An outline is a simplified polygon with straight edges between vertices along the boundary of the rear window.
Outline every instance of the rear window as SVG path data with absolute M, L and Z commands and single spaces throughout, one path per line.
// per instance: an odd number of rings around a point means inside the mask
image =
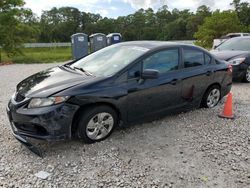
M 184 68 L 194 67 L 199 66 L 201 66 L 205 64 L 204 61 L 204 53 L 201 51 L 196 50 L 192 49 L 185 49 L 183 50 L 184 54 Z

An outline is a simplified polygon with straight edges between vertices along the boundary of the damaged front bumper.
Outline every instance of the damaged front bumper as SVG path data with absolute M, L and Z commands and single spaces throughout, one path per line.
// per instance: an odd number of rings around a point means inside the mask
M 31 151 L 40 157 L 43 158 L 43 154 L 39 147 L 36 146 L 27 140 L 27 138 L 14 133 L 15 132 L 12 132 L 13 136 L 22 144 L 25 146 Z
M 70 139 L 71 137 L 71 129 L 74 116 L 79 107 L 75 105 L 65 103 L 57 105 L 39 108 L 33 109 L 27 109 L 24 105 L 20 105 L 14 104 L 10 101 L 6 109 L 8 117 L 10 122 L 13 135 L 18 141 L 24 145 L 33 152 L 42 158 L 42 153 L 39 148 L 35 146 L 30 142 L 29 143 L 28 138 L 32 138 L 44 140 L 49 141 L 56 141 Z

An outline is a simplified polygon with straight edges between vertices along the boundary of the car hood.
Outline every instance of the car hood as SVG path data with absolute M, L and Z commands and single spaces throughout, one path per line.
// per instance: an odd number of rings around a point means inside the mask
M 27 78 L 21 82 L 17 85 L 17 93 L 25 97 L 31 98 L 32 97 L 47 97 L 54 94 L 79 84 L 91 82 L 97 78 L 94 76 L 85 75 L 84 73 L 80 73 L 73 70 L 71 70 L 62 66 L 59 67 L 56 67 L 48 69 L 44 71 L 39 72 Z
M 233 51 L 229 50 L 221 51 L 217 50 L 213 50 L 211 51 L 210 51 L 213 55 L 219 59 L 227 61 L 234 58 L 244 56 L 250 53 L 246 51 Z

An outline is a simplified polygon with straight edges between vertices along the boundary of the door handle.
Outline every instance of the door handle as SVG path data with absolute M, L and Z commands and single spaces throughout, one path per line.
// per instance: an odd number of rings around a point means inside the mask
M 207 76 L 211 76 L 213 72 L 214 71 L 207 71 L 206 74 Z
M 170 83 L 171 85 L 175 85 L 181 81 L 180 79 L 173 79 Z
M 134 92 L 138 90 L 138 88 L 130 88 L 129 90 L 128 88 L 128 93 Z

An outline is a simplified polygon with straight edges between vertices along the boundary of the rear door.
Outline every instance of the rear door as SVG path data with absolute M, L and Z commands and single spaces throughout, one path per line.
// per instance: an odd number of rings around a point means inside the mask
M 128 109 L 128 120 L 131 121 L 153 114 L 174 108 L 179 105 L 181 97 L 181 88 L 182 84 L 179 78 L 181 75 L 179 71 L 180 59 L 180 48 L 172 48 L 159 51 L 154 53 L 135 65 L 135 66 L 128 71 L 128 95 L 127 99 Z M 154 69 L 160 72 L 158 79 L 150 79 L 144 80 L 140 79 L 140 75 L 139 73 L 146 69 Z
M 187 104 L 197 106 L 200 102 L 205 92 L 209 85 L 213 83 L 214 77 L 214 65 L 213 65 L 211 56 L 207 53 L 197 48 L 193 47 L 183 47 L 182 53 L 183 65 L 182 63 L 183 75 L 183 85 L 181 93 L 182 99 L 183 102 Z

